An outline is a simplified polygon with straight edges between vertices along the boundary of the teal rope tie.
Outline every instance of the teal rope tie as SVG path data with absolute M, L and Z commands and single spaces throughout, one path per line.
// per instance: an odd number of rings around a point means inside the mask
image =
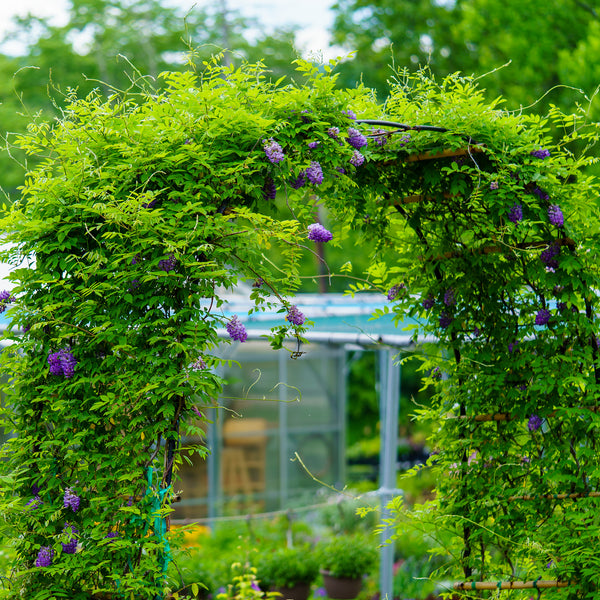
M 161 572 L 161 576 L 163 579 L 173 558 L 171 548 L 167 536 L 167 528 L 166 519 L 161 516 L 161 509 L 167 496 L 173 487 L 170 485 L 160 490 L 156 491 L 153 485 L 154 479 L 154 472 L 153 467 L 149 466 L 146 470 L 147 487 L 142 501 L 149 501 L 150 507 L 150 519 L 143 520 L 142 518 L 136 515 L 130 520 L 134 524 L 138 523 L 140 524 L 144 523 L 144 530 L 143 535 L 147 535 L 151 522 L 154 535 L 157 539 L 158 543 L 163 546 L 160 560 Z M 130 564 L 130 568 L 134 571 Z

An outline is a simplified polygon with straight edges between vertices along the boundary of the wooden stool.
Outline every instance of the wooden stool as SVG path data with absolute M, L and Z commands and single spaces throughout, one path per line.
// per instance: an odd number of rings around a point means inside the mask
M 267 420 L 259 418 L 252 418 L 248 419 L 230 419 L 225 422 L 223 427 L 222 472 L 222 490 L 227 496 L 240 493 L 248 495 L 257 492 L 264 492 L 266 488 L 266 466 Z

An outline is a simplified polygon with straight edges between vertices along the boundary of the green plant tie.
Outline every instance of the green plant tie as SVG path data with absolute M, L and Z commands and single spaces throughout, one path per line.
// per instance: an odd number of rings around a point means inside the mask
M 538 581 L 541 579 L 541 576 L 539 577 L 533 581 L 533 588 L 537 590 L 538 589 L 537 586 Z

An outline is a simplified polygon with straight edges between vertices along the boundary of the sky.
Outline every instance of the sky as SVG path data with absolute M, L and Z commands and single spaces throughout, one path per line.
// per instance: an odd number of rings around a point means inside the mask
M 298 48 L 305 56 L 322 53 L 326 59 L 339 55 L 341 52 L 329 48 L 328 30 L 332 23 L 333 17 L 329 9 L 335 0 L 221 0 L 229 9 L 239 10 L 244 16 L 256 19 L 269 30 L 277 26 L 298 25 L 297 44 Z M 10 20 L 17 15 L 24 15 L 29 12 L 37 16 L 52 17 L 54 23 L 60 25 L 66 21 L 67 0 L 0 0 L 0 38 L 10 31 Z M 165 5 L 178 6 L 186 11 L 192 9 L 194 5 L 203 6 L 209 0 L 163 0 Z M 4 51 L 9 51 L 11 47 L 3 47 Z M 220 0 L 211 0 L 212 3 Z

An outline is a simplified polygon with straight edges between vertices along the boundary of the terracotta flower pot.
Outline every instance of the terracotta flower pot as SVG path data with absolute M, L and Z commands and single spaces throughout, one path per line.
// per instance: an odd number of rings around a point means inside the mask
M 321 574 L 323 575 L 324 586 L 329 598 L 336 600 L 351 600 L 357 597 L 361 590 L 362 586 L 362 578 L 342 578 L 331 575 L 327 570 L 321 570 Z
M 307 600 L 310 594 L 310 583 L 299 583 L 292 587 L 273 587 L 270 591 L 279 592 L 282 596 L 282 600 Z

